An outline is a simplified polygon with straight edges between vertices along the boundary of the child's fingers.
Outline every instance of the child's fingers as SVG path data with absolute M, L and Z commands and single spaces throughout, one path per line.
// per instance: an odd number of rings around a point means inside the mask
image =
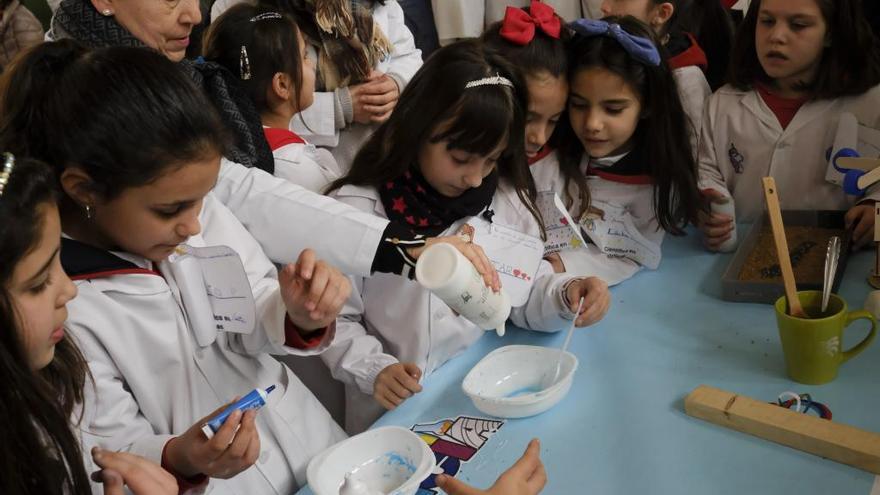
M 110 469 L 105 469 L 95 473 L 97 478 L 92 480 L 102 483 L 104 495 L 125 495 L 123 480 L 120 474 Z
M 92 449 L 92 454 L 96 464 L 102 468 L 101 473 L 96 473 L 100 481 L 104 482 L 106 495 L 108 486 L 114 487 L 118 485 L 122 494 L 121 487 L 126 483 L 135 494 L 170 493 L 176 493 L 177 485 L 175 478 L 158 465 L 139 456 L 124 452 L 111 452 L 96 447 Z
M 414 363 L 403 363 L 404 369 L 408 375 L 412 377 L 417 381 L 421 379 L 422 373 L 421 369 Z
M 480 246 L 473 244 L 468 244 L 469 250 L 472 254 L 473 258 L 470 258 L 473 264 L 475 258 L 479 266 L 478 272 L 482 274 L 487 283 L 487 286 L 491 287 L 494 291 L 499 291 L 501 287 L 500 280 L 496 269 Z
M 308 292 L 305 307 L 308 311 L 312 312 L 316 311 L 318 304 L 330 281 L 331 274 L 327 266 L 322 263 L 318 263 L 312 276 L 311 281 L 308 285 Z
M 411 398 L 412 394 L 403 383 L 404 379 L 409 378 L 411 381 L 411 378 L 395 374 L 391 378 L 386 385 L 389 391 L 394 395 L 401 399 Z
M 236 410 L 228 416 L 226 420 L 212 438 L 207 442 L 206 446 L 212 460 L 219 458 L 226 450 L 234 438 L 237 430 L 241 422 L 243 415 L 241 410 Z
M 447 495 L 480 495 L 484 493 L 480 490 L 476 489 L 453 477 L 445 474 L 440 474 L 435 478 L 437 486 L 443 490 Z
M 389 411 L 395 409 L 396 406 L 387 399 L 383 393 L 374 393 L 374 399 L 385 409 Z
M 514 464 L 508 471 L 509 472 L 521 474 L 523 477 L 527 477 L 536 471 L 541 464 L 540 455 L 540 442 L 537 438 L 533 438 L 529 443 L 524 453 Z
M 537 494 L 541 492 L 545 486 L 547 481 L 547 476 L 545 468 L 543 464 L 544 463 L 540 463 L 537 469 L 533 472 L 532 476 L 528 479 L 527 484 L 529 491 L 529 493 L 533 493 Z
M 398 374 L 395 376 L 396 380 L 405 390 L 409 394 L 405 397 L 409 397 L 416 393 L 422 392 L 422 388 L 418 381 L 411 376 L 408 372 L 404 371 L 403 373 Z
M 253 437 L 257 435 L 255 423 L 256 411 L 250 409 L 242 415 L 241 425 L 235 433 L 235 436 L 224 452 L 224 457 L 236 463 L 243 463 L 247 464 L 246 453 Z
M 376 108 L 379 107 L 384 107 L 389 104 L 393 106 L 397 99 L 395 94 L 391 91 L 386 91 L 388 92 L 367 94 L 360 96 L 360 101 L 364 106 L 364 108 L 371 112 L 370 107 Z
M 314 271 L 317 258 L 314 251 L 310 249 L 305 249 L 300 254 L 297 260 L 296 264 L 299 276 L 306 280 L 310 280 Z

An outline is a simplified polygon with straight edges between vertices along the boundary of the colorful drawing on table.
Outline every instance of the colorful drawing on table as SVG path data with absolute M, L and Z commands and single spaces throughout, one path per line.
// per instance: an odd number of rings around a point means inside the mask
M 544 256 L 565 250 L 571 250 L 579 248 L 585 245 L 585 240 L 579 232 L 578 224 L 572 218 L 557 194 L 552 191 L 547 191 L 538 194 L 536 205 L 544 221 L 547 240 L 544 244 Z
M 497 432 L 504 424 L 504 420 L 499 420 L 466 416 L 459 416 L 453 419 L 444 419 L 434 422 L 414 425 L 411 430 L 420 435 L 423 440 L 429 445 L 435 456 L 439 467 L 449 476 L 456 476 L 460 470 L 461 464 L 470 461 L 485 444 L 491 436 Z M 432 474 L 422 482 L 416 495 L 435 495 L 439 493 L 435 481 L 435 475 Z

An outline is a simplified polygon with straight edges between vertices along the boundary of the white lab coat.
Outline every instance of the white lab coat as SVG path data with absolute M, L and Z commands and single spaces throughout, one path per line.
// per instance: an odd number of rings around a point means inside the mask
M 705 104 L 712 92 L 704 73 L 698 66 L 687 66 L 678 68 L 672 71 L 677 87 L 682 106 L 690 125 L 689 135 L 694 157 L 698 156 L 700 135 Z
M 798 210 L 846 210 L 863 198 L 846 195 L 842 188 L 826 181 L 826 150 L 832 146 L 840 113 L 852 112 L 861 125 L 880 129 L 880 85 L 859 96 L 811 101 L 803 105 L 784 131 L 776 117 L 756 91 L 742 91 L 728 85 L 719 89 L 708 101 L 703 122 L 699 159 L 700 189 L 712 188 L 734 196 L 737 222 L 753 222 L 764 210 L 762 178 L 769 175 L 775 178 L 782 208 Z M 879 199 L 877 187 L 870 189 L 867 199 Z
M 341 172 L 333 156 L 325 149 L 316 147 L 309 143 L 292 143 L 273 150 L 275 166 L 274 175 L 287 180 L 319 194 L 323 194 L 325 187 L 341 176 Z
M 384 411 L 372 397 L 375 377 L 387 366 L 397 362 L 414 362 L 427 375 L 464 350 L 483 335 L 484 331 L 462 317 L 458 316 L 440 299 L 421 286 L 418 282 L 394 275 L 378 274 L 368 278 L 352 277 L 354 289 L 337 322 L 337 340 L 322 356 L 334 377 L 346 384 L 346 429 L 351 433 L 364 430 Z M 567 274 L 554 274 L 551 265 L 542 259 L 526 305 L 513 308 L 510 319 L 519 327 L 543 331 L 557 331 L 566 325 L 569 311 L 562 307 L 559 291 L 566 282 L 575 277 Z M 539 226 L 508 184 L 502 181 L 490 207 L 495 212 L 492 222 L 535 236 L 540 236 Z M 339 200 L 381 217 L 387 215 L 375 188 L 346 185 L 333 193 Z M 451 235 L 470 218 L 455 222 L 443 235 Z
M 193 247 L 226 245 L 238 252 L 254 295 L 257 312 L 256 330 L 250 335 L 217 332 L 213 344 L 198 345 L 187 312 L 193 309 L 184 304 L 179 283 L 167 260 L 157 266 L 162 275 L 122 274 L 76 282 L 80 293 L 68 306 L 70 314 L 67 325 L 87 359 L 96 384 L 94 417 L 82 431 L 85 438 L 111 450 L 127 450 L 159 464 L 165 443 L 226 402 L 257 387 L 278 386 L 256 418 L 262 449 L 257 464 L 229 480 L 211 479 L 209 494 L 289 494 L 306 483 L 305 469 L 312 456 L 346 437 L 337 424 L 291 371 L 271 357 L 268 353 L 310 355 L 323 351 L 334 337 L 330 331 L 316 349 L 300 350 L 284 346 L 284 321 L 286 310 L 280 295 L 275 268 L 254 240 L 228 210 L 209 193 L 201 213 L 202 233 L 186 242 Z M 143 268 L 154 268 L 148 260 L 125 253 L 113 253 Z
M 632 236 L 640 238 L 642 242 L 659 252 L 665 233 L 660 227 L 654 211 L 653 184 L 628 184 L 617 182 L 594 176 L 587 176 L 587 183 L 590 193 L 591 205 L 604 208 L 603 204 L 623 209 L 627 221 L 632 221 L 633 228 Z M 558 252 L 567 272 L 579 276 L 595 276 L 602 279 L 611 287 L 631 277 L 641 269 L 643 265 L 627 257 L 607 255 L 592 242 L 583 247 Z M 554 152 L 529 167 L 539 192 L 554 191 L 565 205 L 568 201 L 565 191 L 565 180 L 559 167 L 558 154 Z M 576 186 L 572 183 L 570 187 L 571 197 L 575 199 L 568 212 L 581 227 L 581 233 L 586 241 L 594 234 L 584 227 L 590 223 L 583 219 L 578 219 L 577 214 L 580 208 Z M 590 158 L 585 155 L 580 166 L 582 173 L 586 173 Z
M 369 275 L 375 254 L 388 220 L 361 212 L 356 209 L 255 168 L 247 168 L 223 158 L 218 181 L 213 191 L 214 196 L 233 212 L 237 218 L 260 244 L 268 257 L 276 263 L 294 263 L 302 250 L 312 248 L 320 258 L 346 274 Z

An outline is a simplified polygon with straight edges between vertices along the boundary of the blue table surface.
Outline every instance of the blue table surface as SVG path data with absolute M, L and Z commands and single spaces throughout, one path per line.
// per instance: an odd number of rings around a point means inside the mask
M 693 232 L 685 237 L 666 237 L 660 269 L 642 272 L 612 290 L 613 305 L 603 322 L 575 333 L 569 349 L 580 359 L 570 394 L 551 410 L 530 418 L 508 420 L 469 463 L 463 464 L 458 477 L 479 487 L 487 487 L 520 456 L 530 437 L 541 438 L 541 455 L 549 477 L 545 494 L 765 494 L 776 493 L 817 494 L 868 494 L 875 479 L 870 473 L 692 418 L 684 413 L 684 397 L 698 385 L 705 384 L 771 402 L 783 391 L 808 392 L 832 409 L 835 421 L 872 431 L 880 431 L 880 396 L 877 385 L 880 372 L 880 344 L 875 343 L 860 355 L 842 366 L 835 382 L 820 386 L 805 386 L 787 379 L 773 308 L 769 305 L 721 301 L 721 276 L 732 256 L 706 253 Z M 464 376 L 482 357 L 495 348 L 513 344 L 561 346 L 565 333 L 545 334 L 510 328 L 503 339 L 489 332 L 481 340 L 423 381 L 424 391 L 381 418 L 375 426 L 396 425 L 405 427 L 460 415 L 486 416 L 478 411 L 460 389 Z M 870 288 L 865 281 L 873 260 L 873 253 L 864 251 L 851 256 L 840 292 L 852 309 L 861 307 Z M 868 323 L 856 322 L 844 335 L 844 348 L 848 348 L 865 336 Z M 306 487 L 300 494 L 313 493 Z

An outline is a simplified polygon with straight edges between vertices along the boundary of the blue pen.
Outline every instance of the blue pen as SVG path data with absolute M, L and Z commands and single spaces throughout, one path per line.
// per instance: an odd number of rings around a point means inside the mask
M 208 439 L 212 438 L 221 427 L 226 420 L 234 411 L 239 410 L 243 412 L 253 409 L 259 409 L 265 405 L 268 394 L 276 388 L 274 384 L 264 390 L 257 388 L 252 391 L 228 407 L 219 414 L 211 419 L 202 426 L 202 430 Z

